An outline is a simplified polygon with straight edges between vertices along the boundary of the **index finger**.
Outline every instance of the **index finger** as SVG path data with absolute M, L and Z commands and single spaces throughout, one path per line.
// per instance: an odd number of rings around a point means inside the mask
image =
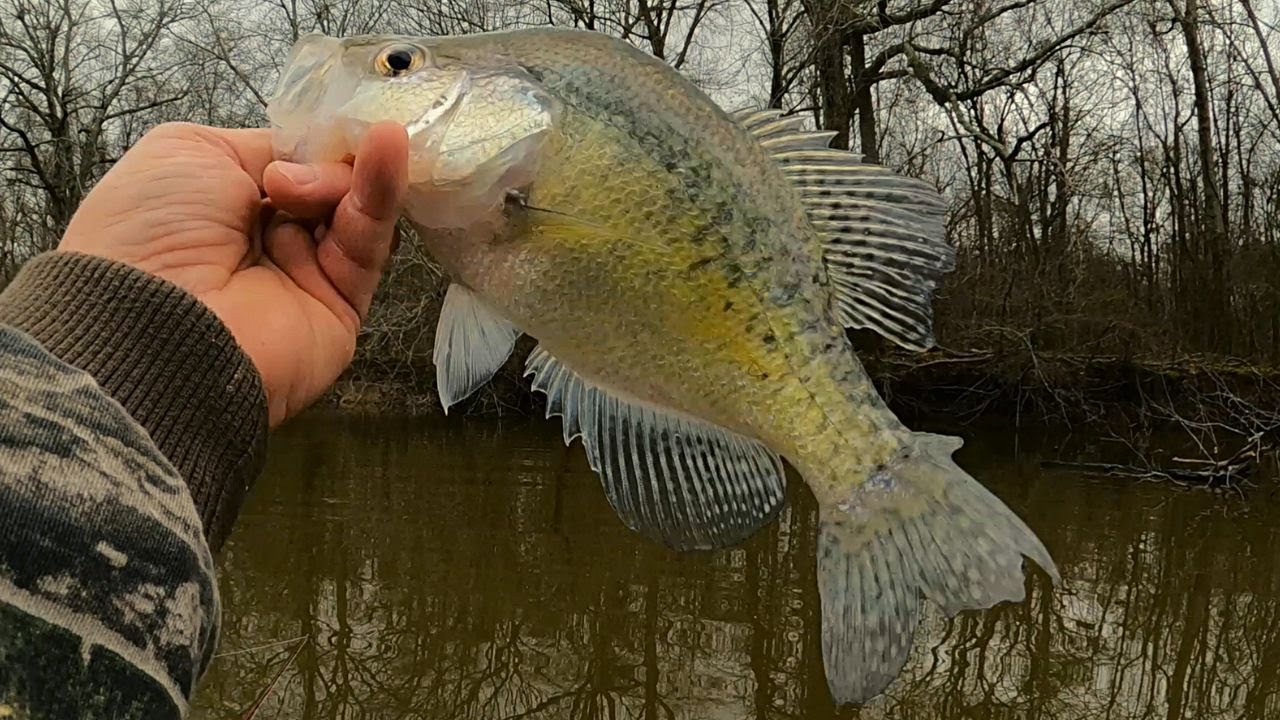
M 276 207 L 296 217 L 317 218 L 327 217 L 351 190 L 352 176 L 352 167 L 345 163 L 298 164 L 281 161 L 276 161 L 267 166 L 263 174 L 263 189 Z
M 273 161 L 272 130 L 263 128 L 237 129 L 228 129 L 188 123 L 173 123 L 159 128 L 152 132 L 184 134 L 211 146 L 220 148 L 230 157 L 236 161 L 261 189 L 263 188 L 263 175 L 267 166 Z

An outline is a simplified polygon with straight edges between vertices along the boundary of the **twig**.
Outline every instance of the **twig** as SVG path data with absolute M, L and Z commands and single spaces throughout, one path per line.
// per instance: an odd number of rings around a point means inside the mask
M 273 689 L 278 683 L 284 672 L 294 661 L 303 647 L 310 640 L 306 637 L 302 637 L 299 641 L 287 660 L 283 663 L 270 682 L 259 694 L 253 703 L 241 716 L 241 720 L 252 720 Z

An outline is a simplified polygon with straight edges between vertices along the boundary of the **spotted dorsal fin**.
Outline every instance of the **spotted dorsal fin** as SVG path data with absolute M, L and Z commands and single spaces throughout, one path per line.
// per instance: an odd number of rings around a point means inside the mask
M 839 317 L 845 326 L 871 329 L 905 348 L 924 351 L 933 345 L 932 295 L 943 274 L 954 268 L 954 249 L 945 242 L 943 197 L 923 180 L 903 176 L 881 165 L 864 162 L 857 154 L 828 147 L 834 132 L 805 130 L 802 116 L 784 116 L 781 110 L 747 110 L 730 115 L 757 138 L 797 189 L 812 225 L 824 239 L 824 255 L 828 272 L 834 284 Z
M 785 476 L 781 458 L 761 443 L 728 430 L 664 408 L 627 399 L 587 381 L 539 346 L 527 358 L 526 375 L 533 375 L 532 388 L 547 396 L 547 417 L 561 416 L 565 443 L 581 437 L 590 466 L 599 476 L 610 504 L 629 528 L 677 550 L 722 548 L 743 541 L 776 516 L 784 502 Z

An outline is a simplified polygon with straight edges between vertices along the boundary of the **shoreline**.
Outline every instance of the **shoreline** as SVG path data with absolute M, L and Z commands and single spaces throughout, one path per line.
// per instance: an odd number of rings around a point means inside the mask
M 1092 421 L 1109 409 L 1136 409 L 1159 402 L 1205 402 L 1228 395 L 1240 402 L 1258 406 L 1280 407 L 1280 368 L 1263 367 L 1240 359 L 1188 355 L 1170 359 L 1002 350 L 935 350 L 916 354 L 894 352 L 866 355 L 860 358 L 887 403 L 904 418 L 953 415 L 969 419 L 991 417 L 1030 422 L 1050 421 L 1071 424 Z M 318 404 L 334 410 L 356 413 L 390 413 L 426 417 L 444 417 L 434 387 L 434 367 L 402 368 L 395 372 L 357 362 Z M 474 416 L 528 415 L 541 412 L 541 396 L 529 390 L 518 351 L 490 383 L 449 412 Z
M 1268 408 L 1280 408 L 1280 371 L 1233 359 L 1192 356 L 1167 359 L 1003 350 L 936 350 L 924 353 L 860 352 L 861 359 L 887 404 L 909 428 L 964 435 L 987 428 L 1000 428 L 1053 448 L 1046 462 L 1060 469 L 1221 488 L 1247 485 L 1280 446 L 1280 413 Z M 314 409 L 318 411 L 365 417 L 445 418 L 434 392 L 434 367 L 388 373 L 385 364 L 372 374 L 368 365 L 356 365 Z M 524 354 L 518 351 L 488 385 L 449 411 L 448 419 L 544 418 L 544 400 L 521 375 Z

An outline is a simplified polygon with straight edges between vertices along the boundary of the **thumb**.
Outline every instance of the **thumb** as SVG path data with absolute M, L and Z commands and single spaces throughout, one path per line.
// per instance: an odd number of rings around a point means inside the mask
M 363 322 L 386 263 L 392 252 L 400 206 L 407 191 L 408 139 L 404 128 L 394 123 L 380 123 L 370 128 L 356 153 L 350 190 L 336 208 L 332 222 L 317 248 L 317 259 L 321 268 L 332 284 L 352 307 Z

